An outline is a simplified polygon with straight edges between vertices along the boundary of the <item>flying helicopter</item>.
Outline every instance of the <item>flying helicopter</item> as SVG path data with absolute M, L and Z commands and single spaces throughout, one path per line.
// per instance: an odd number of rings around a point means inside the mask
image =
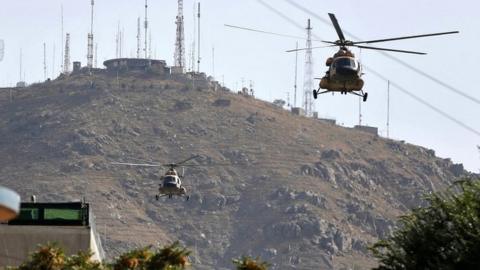
M 162 184 L 159 184 L 158 194 L 154 195 L 157 201 L 162 197 L 166 196 L 171 199 L 174 196 L 185 197 L 188 202 L 190 197 L 187 193 L 187 189 L 182 185 L 182 178 L 184 178 L 184 170 L 181 175 L 177 172 L 176 168 L 180 167 L 185 168 L 183 167 L 202 166 L 200 165 L 190 164 L 186 164 L 187 162 L 195 159 L 199 157 L 197 154 L 193 156 L 180 162 L 174 163 L 165 164 L 143 163 L 134 163 L 112 162 L 111 165 L 120 165 L 142 167 L 167 167 L 165 174 L 161 179 Z
M 313 47 L 311 49 L 339 46 L 339 50 L 331 57 L 326 60 L 326 65 L 328 68 L 325 75 L 320 79 L 319 89 L 313 89 L 313 96 L 316 100 L 318 95 L 331 92 L 339 92 L 342 94 L 346 94 L 350 93 L 362 97 L 364 102 L 368 99 L 368 93 L 363 91 L 364 82 L 361 77 L 363 74 L 360 62 L 356 59 L 354 54 L 347 47 L 355 47 L 363 49 L 368 49 L 422 55 L 427 54 L 422 52 L 383 48 L 360 45 L 361 44 L 366 44 L 384 42 L 398 40 L 435 36 L 460 33 L 455 31 L 416 35 L 391 38 L 362 41 L 351 41 L 346 39 L 340 26 L 334 14 L 328 13 L 331 21 L 335 29 L 339 39 L 336 41 L 321 41 L 331 46 Z M 289 50 L 286 52 L 292 52 L 300 50 L 307 50 L 308 48 Z

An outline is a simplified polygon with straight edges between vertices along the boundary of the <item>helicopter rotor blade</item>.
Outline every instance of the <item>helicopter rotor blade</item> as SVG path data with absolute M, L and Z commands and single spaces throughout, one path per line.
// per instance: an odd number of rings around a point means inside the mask
M 182 161 L 175 163 L 174 165 L 178 166 L 191 160 L 195 159 L 199 157 L 199 155 L 194 155 Z M 167 165 L 171 165 L 173 164 L 169 164 Z
M 145 164 L 137 163 L 128 163 L 116 162 L 112 162 L 109 164 L 116 165 L 121 165 L 130 166 L 147 167 L 161 167 L 164 165 L 160 164 L 151 164 L 143 163 Z
M 403 50 L 391 49 L 375 47 L 367 46 L 357 45 L 353 45 L 353 46 L 364 49 L 369 49 L 376 50 L 387 51 L 396 52 L 405 53 L 421 55 L 426 55 L 426 53 L 422 52 L 411 51 Z
M 445 35 L 452 34 L 456 34 L 460 32 L 458 31 L 451 31 L 447 32 L 443 32 L 427 34 L 417 35 L 407 36 L 392 38 L 381 39 L 375 40 L 362 41 L 356 42 L 352 42 L 353 45 L 360 44 L 365 44 L 374 43 L 391 41 L 409 39 L 418 38 L 434 36 Z
M 339 24 L 334 14 L 330 13 L 328 13 L 329 16 L 336 31 L 339 38 L 341 44 L 343 44 L 346 40 Z
M 338 45 L 329 45 L 327 46 L 323 46 L 313 47 L 310 49 L 314 49 L 325 48 L 334 47 Z M 297 49 L 288 50 L 285 52 L 290 52 L 303 51 L 309 49 L 307 48 L 301 48 Z

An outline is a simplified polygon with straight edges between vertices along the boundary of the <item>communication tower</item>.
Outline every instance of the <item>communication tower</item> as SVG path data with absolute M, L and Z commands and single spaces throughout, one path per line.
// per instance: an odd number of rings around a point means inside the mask
M 312 30 L 311 26 L 310 19 L 308 19 L 307 28 L 306 27 L 307 33 L 306 49 L 305 58 L 304 84 L 304 90 L 303 103 L 306 116 L 311 116 L 313 112 L 313 102 L 312 98 L 313 82 L 313 68 L 312 45 Z
M 44 80 L 46 80 L 47 76 L 47 72 L 46 57 L 46 43 L 43 43 L 43 62 L 44 76 Z
M 0 61 L 2 61 L 4 56 L 4 41 L 0 39 Z
M 174 67 L 175 67 L 182 73 L 184 72 L 185 62 L 185 50 L 184 31 L 184 27 L 183 4 L 183 0 L 178 0 L 178 11 L 176 19 L 176 40 L 175 44 L 174 63 Z
M 200 70 L 200 63 L 201 59 L 200 55 L 201 53 L 201 48 L 200 43 L 201 45 L 201 38 L 200 40 L 201 35 L 200 28 L 200 1 L 198 4 L 198 15 L 197 13 L 198 21 L 198 50 L 197 55 L 198 53 L 197 64 L 197 71 L 199 74 Z
M 145 0 L 145 14 L 144 29 L 145 33 L 144 34 L 145 42 L 144 46 L 145 58 L 148 59 L 148 51 L 149 53 L 148 46 L 148 19 L 147 15 L 148 7 L 148 0 Z
M 94 7 L 94 0 L 91 0 L 91 27 L 90 32 L 88 35 L 88 43 L 87 62 L 87 66 L 90 70 L 93 66 L 93 43 L 94 39 L 93 34 L 93 25 Z
M 141 20 L 139 16 L 137 19 L 137 50 L 136 57 L 139 58 L 140 58 L 141 52 Z
M 63 73 L 67 74 L 70 73 L 70 34 L 68 33 L 66 34 L 65 43 L 65 53 L 63 67 Z

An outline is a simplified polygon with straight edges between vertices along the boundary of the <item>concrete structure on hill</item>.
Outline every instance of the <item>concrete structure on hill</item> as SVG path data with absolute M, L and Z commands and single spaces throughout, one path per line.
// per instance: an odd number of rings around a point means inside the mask
M 293 115 L 304 116 L 306 115 L 305 110 L 303 108 L 297 107 L 293 107 L 292 109 L 291 107 L 291 112 Z
M 378 128 L 376 127 L 367 126 L 361 125 L 358 125 L 354 126 L 355 129 L 365 132 L 375 135 L 378 135 Z
M 100 239 L 96 231 L 93 216 L 87 203 L 77 202 L 72 203 L 21 203 L 19 216 L 5 224 L 0 224 L 0 244 L 2 247 L 0 254 L 0 268 L 8 266 L 18 266 L 27 259 L 30 253 L 35 251 L 40 245 L 52 242 L 58 243 L 64 250 L 67 255 L 74 254 L 80 251 L 84 251 L 91 250 L 94 254 L 92 259 L 100 261 L 105 258 Z
M 335 119 L 327 118 L 319 118 L 318 120 L 329 124 L 336 125 L 336 121 Z
M 116 59 L 112 59 L 108 60 L 103 63 L 107 70 L 108 71 L 118 71 L 122 72 L 129 71 L 150 71 L 161 74 L 170 74 L 170 68 L 166 66 L 166 61 L 162 60 L 131 58 L 118 58 Z

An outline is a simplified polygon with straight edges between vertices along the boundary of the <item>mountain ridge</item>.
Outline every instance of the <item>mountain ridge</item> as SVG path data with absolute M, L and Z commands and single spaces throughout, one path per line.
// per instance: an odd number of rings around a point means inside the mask
M 178 240 L 193 249 L 192 263 L 195 269 L 229 269 L 231 258 L 246 254 L 257 255 L 272 263 L 272 269 L 330 269 L 367 268 L 376 264 L 365 247 L 379 238 L 388 236 L 394 227 L 396 218 L 410 209 L 423 204 L 423 193 L 446 189 L 456 178 L 469 174 L 462 165 L 436 157 L 433 150 L 304 117 L 294 115 L 270 103 L 228 91 L 205 79 L 198 80 L 194 90 L 188 77 L 161 77 L 139 73 L 125 73 L 118 77 L 105 72 L 95 72 L 93 76 L 78 74 L 14 90 L 13 101 L 4 91 L 0 97 L 0 152 L 0 183 L 15 189 L 25 198 L 35 193 L 40 201 L 76 200 L 84 197 L 92 204 L 100 233 L 110 257 L 129 248 Z M 164 171 L 148 168 L 130 168 L 111 165 L 113 161 L 150 161 L 169 163 L 187 158 L 195 153 L 201 157 L 193 162 L 205 167 L 187 168 L 184 182 L 192 196 L 188 202 L 179 199 L 155 201 L 154 195 Z M 211 166 L 225 162 L 232 166 Z

